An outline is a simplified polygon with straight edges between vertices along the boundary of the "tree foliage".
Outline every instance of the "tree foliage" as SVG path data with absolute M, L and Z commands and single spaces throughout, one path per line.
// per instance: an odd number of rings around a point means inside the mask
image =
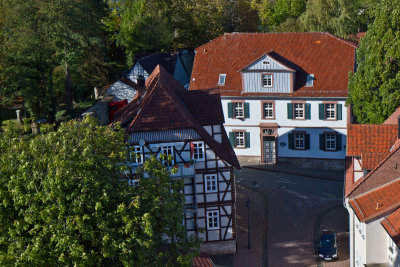
M 126 161 L 125 138 L 124 131 L 98 126 L 93 119 L 88 118 L 81 122 L 72 121 L 62 124 L 57 131 L 51 131 L 37 135 L 21 135 L 24 131 L 12 123 L 0 136 L 0 194 L 2 200 L 0 204 L 0 265 L 5 266 L 51 266 L 55 265 L 72 266 L 96 266 L 100 265 L 119 266 L 190 266 L 193 255 L 190 251 L 194 241 L 186 238 L 186 230 L 182 224 L 183 216 L 182 182 L 172 182 L 169 173 L 156 158 L 148 159 L 139 175 L 140 181 L 138 186 L 133 187 L 121 179 L 124 170 L 122 163 Z
M 353 105 L 353 110 L 360 123 L 382 123 L 400 104 L 400 15 L 400 0 L 382 0 L 376 7 L 376 17 L 372 25 L 363 39 L 357 52 L 357 70 L 351 78 L 349 86 L 349 97 L 348 101 Z

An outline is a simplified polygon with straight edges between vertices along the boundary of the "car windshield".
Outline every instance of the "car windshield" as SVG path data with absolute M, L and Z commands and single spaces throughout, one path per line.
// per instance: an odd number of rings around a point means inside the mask
M 322 241 L 321 239 L 320 246 L 323 247 L 333 247 L 332 240 L 328 239 L 323 239 Z

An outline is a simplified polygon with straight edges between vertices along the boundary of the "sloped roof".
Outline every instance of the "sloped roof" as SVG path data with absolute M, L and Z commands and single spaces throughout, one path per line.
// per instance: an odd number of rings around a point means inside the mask
M 400 246 L 400 209 L 397 209 L 397 210 L 385 218 L 381 223 L 384 228 L 393 240 L 397 245 L 398 246 Z
M 115 121 L 121 122 L 125 126 L 128 133 L 137 132 L 189 128 L 193 128 L 214 151 L 220 157 L 228 162 L 236 168 L 240 168 L 240 166 L 227 137 L 225 132 L 223 135 L 223 140 L 222 144 L 217 142 L 202 126 L 207 125 L 223 124 L 224 120 L 219 94 L 217 89 L 203 90 L 194 93 L 186 91 L 182 85 L 174 79 L 162 66 L 158 65 L 146 81 L 146 92 L 141 99 L 137 98 L 120 110 L 115 115 Z
M 245 96 L 260 95 L 260 93 L 243 93 L 241 76 L 239 71 L 258 59 L 267 52 L 272 51 L 301 69 L 297 70 L 294 92 L 287 94 L 268 93 L 267 95 L 305 97 L 347 97 L 348 73 L 354 71 L 356 45 L 338 38 L 328 33 L 231 33 L 225 34 L 197 48 L 191 79 L 190 90 L 213 87 L 217 86 L 219 74 L 226 74 L 225 86 L 219 86 L 222 96 Z M 314 74 L 314 86 L 310 87 L 305 86 L 307 74 Z
M 349 193 L 348 191 L 348 195 L 351 199 L 360 195 L 368 192 L 386 184 L 400 177 L 400 147 L 396 146 L 392 150 L 387 157 L 382 160 L 366 177 L 359 180 L 356 186 L 355 185 Z M 347 181 L 347 175 L 346 178 Z
M 148 55 L 138 58 L 136 62 L 139 63 L 148 74 L 152 73 L 154 69 L 155 69 L 157 65 L 161 65 L 170 75 L 173 75 L 177 58 L 177 52 L 172 52 L 168 53 L 156 53 Z
M 386 156 L 388 155 L 390 149 L 393 145 L 397 139 L 397 125 L 391 124 L 350 124 L 347 128 L 347 156 L 362 156 L 363 154 L 368 157 L 370 155 L 367 153 L 387 153 Z M 368 159 L 372 161 L 374 159 Z
M 360 221 L 368 221 L 380 215 L 386 214 L 387 212 L 391 212 L 400 207 L 400 179 L 396 179 L 396 180 L 363 194 L 349 200 L 349 202 Z
M 398 124 L 398 120 L 400 116 L 400 107 L 399 107 L 382 123 L 385 124 Z

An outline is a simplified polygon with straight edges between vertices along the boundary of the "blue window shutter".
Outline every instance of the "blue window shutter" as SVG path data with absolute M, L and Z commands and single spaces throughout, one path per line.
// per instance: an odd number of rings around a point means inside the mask
M 293 149 L 293 133 L 289 133 L 288 136 L 288 145 L 289 149 Z
M 310 149 L 310 134 L 305 134 L 305 149 L 308 150 Z
M 287 118 L 289 119 L 293 119 L 293 107 L 292 103 L 288 103 L 287 106 Z
M 228 118 L 233 118 L 233 105 L 230 101 L 230 103 L 228 103 Z
M 244 103 L 244 117 L 246 118 L 250 118 L 249 103 Z
M 250 148 L 250 132 L 245 132 L 245 146 L 246 148 Z
M 337 120 L 342 120 L 342 104 L 337 104 L 336 107 L 336 112 L 337 110 L 336 116 L 337 114 Z
M 319 140 L 320 150 L 325 150 L 325 135 L 323 134 L 319 134 Z
M 235 137 L 233 132 L 229 132 L 229 139 L 232 146 L 232 147 L 236 146 L 234 144 L 234 141 Z
M 305 106 L 305 118 L 306 120 L 310 120 L 311 118 L 311 105 L 310 103 L 306 103 Z
M 341 151 L 342 147 L 342 135 L 338 133 L 336 136 L 336 151 Z
M 324 120 L 325 118 L 324 114 L 325 112 L 324 108 L 324 104 L 322 103 L 323 104 L 319 104 L 319 120 Z

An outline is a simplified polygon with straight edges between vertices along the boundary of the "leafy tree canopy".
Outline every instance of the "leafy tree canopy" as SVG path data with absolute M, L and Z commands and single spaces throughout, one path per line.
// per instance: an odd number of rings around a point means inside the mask
M 183 216 L 182 181 L 171 182 L 170 174 L 155 157 L 147 160 L 143 168 L 138 174 L 140 181 L 136 187 L 129 186 L 126 180 L 121 180 L 124 170 L 122 163 L 126 161 L 125 138 L 123 130 L 101 127 L 90 117 L 81 122 L 73 121 L 61 124 L 57 131 L 51 131 L 37 135 L 20 135 L 24 131 L 12 123 L 0 136 L 0 194 L 2 200 L 0 204 L 0 265 L 5 266 L 50 266 L 54 265 L 73 266 L 97 266 L 101 265 L 118 266 L 190 266 L 193 255 L 190 250 L 194 243 L 186 237 L 186 230 L 182 224 Z
M 362 40 L 360 46 L 357 51 L 357 70 L 351 78 L 349 86 L 349 97 L 348 102 L 352 104 L 354 113 L 357 117 L 360 123 L 382 123 L 400 104 L 400 19 L 400 0 L 382 0 L 376 7 L 375 20 L 365 36 Z

